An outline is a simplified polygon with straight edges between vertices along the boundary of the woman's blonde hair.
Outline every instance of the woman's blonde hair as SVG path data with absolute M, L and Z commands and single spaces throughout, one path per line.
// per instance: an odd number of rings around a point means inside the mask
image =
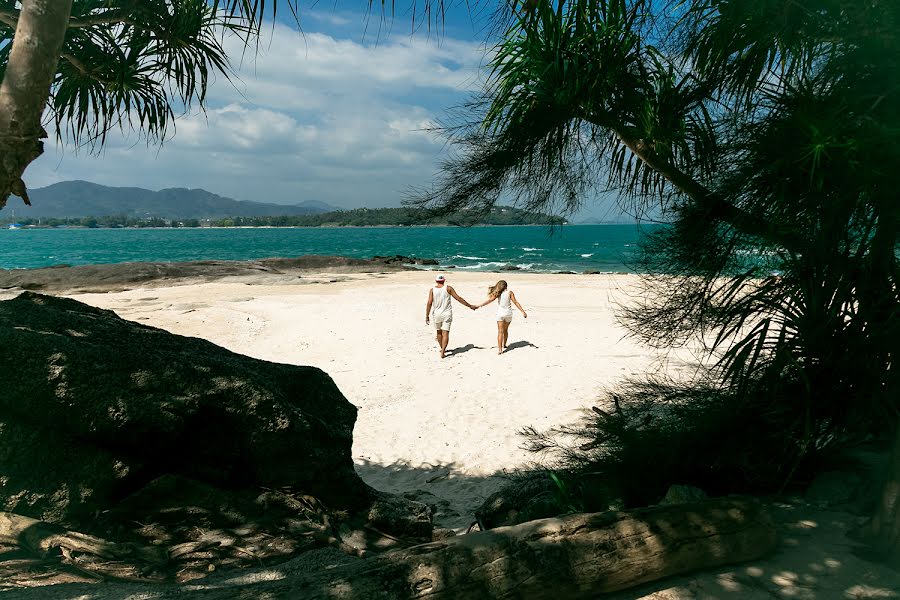
M 500 280 L 494 285 L 489 287 L 489 296 L 493 298 L 499 297 L 500 294 L 508 288 L 506 280 Z

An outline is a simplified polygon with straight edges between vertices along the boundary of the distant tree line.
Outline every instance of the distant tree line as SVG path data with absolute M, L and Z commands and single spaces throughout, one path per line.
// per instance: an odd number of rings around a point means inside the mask
M 532 212 L 512 207 L 494 207 L 488 212 L 464 211 L 435 217 L 429 210 L 415 208 L 364 208 L 307 215 L 232 217 L 217 219 L 165 219 L 158 217 L 112 216 L 56 218 L 28 218 L 15 220 L 19 225 L 26 226 L 57 227 L 62 226 L 96 228 L 195 227 L 207 226 L 226 227 L 308 227 L 331 226 L 390 226 L 437 225 L 560 225 L 566 223 L 564 218 L 543 213 Z M 9 217 L 3 223 L 12 223 L 13 219 Z

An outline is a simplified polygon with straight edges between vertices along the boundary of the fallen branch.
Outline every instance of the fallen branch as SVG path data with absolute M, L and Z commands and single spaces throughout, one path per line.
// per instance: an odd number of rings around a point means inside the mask
M 60 526 L 9 512 L 0 512 L 0 544 L 17 546 L 42 558 L 57 557 L 64 563 L 93 576 L 104 578 L 147 580 L 142 573 L 165 565 L 169 561 L 165 548 L 147 547 L 136 544 L 110 542 L 101 538 L 65 529 Z
M 232 587 L 191 591 L 190 598 L 280 597 L 314 600 L 380 600 L 480 598 L 576 599 L 589 598 L 674 575 L 759 558 L 774 549 L 777 539 L 774 523 L 759 502 L 744 498 L 721 498 L 698 503 L 647 508 L 625 513 L 580 514 L 504 527 L 408 548 L 328 569 L 288 577 L 284 579 Z M 161 598 L 184 598 L 185 590 L 167 590 Z

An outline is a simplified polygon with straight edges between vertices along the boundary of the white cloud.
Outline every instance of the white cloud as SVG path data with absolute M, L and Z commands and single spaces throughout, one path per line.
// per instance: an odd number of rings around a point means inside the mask
M 424 131 L 447 107 L 460 102 L 476 83 L 482 54 L 478 44 L 451 39 L 431 40 L 398 36 L 361 43 L 317 33 L 299 34 L 289 27 L 277 25 L 270 39 L 262 40 L 258 55 L 244 57 L 234 85 L 220 76 L 208 92 L 208 112 L 188 115 L 176 121 L 175 134 L 160 149 L 114 135 L 99 158 L 48 144 L 48 152 L 26 171 L 26 181 L 32 188 L 67 179 L 84 179 L 107 185 L 129 185 L 158 189 L 166 187 L 200 187 L 233 198 L 288 203 L 319 199 L 342 207 L 397 205 L 408 186 L 429 184 L 444 143 Z M 237 62 L 242 50 L 237 41 L 229 41 L 229 50 Z
M 329 12 L 318 10 L 306 10 L 302 18 L 312 20 L 313 22 L 322 23 L 334 27 L 343 27 L 352 24 L 352 19 L 334 12 Z

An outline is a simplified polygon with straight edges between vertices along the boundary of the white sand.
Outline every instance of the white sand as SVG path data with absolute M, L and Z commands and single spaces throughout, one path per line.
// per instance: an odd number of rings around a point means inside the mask
M 625 336 L 612 315 L 615 302 L 627 301 L 635 280 L 632 276 L 503 274 L 530 316 L 526 322 L 517 312 L 510 330 L 510 350 L 500 357 L 496 354 L 494 308 L 489 306 L 474 312 L 456 305 L 448 359 L 439 359 L 432 329 L 424 324 L 424 306 L 433 273 L 411 272 L 386 275 L 352 274 L 305 276 L 294 284 L 248 284 L 237 279 L 186 286 L 159 287 L 107 294 L 79 294 L 74 298 L 115 311 L 121 316 L 181 334 L 201 337 L 238 352 L 268 360 L 320 367 L 332 376 L 349 401 L 359 407 L 352 452 L 361 476 L 375 488 L 395 492 L 422 491 L 421 499 L 438 503 L 437 525 L 464 528 L 473 521 L 472 511 L 503 482 L 496 475 L 535 458 L 522 450 L 517 430 L 529 425 L 542 428 L 573 422 L 621 377 L 642 372 L 656 360 L 650 352 Z M 778 510 L 783 536 L 778 552 L 764 560 L 656 583 L 616 596 L 621 599 L 852 598 L 900 598 L 900 578 L 895 571 L 856 558 L 844 533 L 859 521 L 846 513 L 828 513 L 802 504 Z M 471 302 L 481 301 L 498 274 L 448 272 L 449 284 Z M 669 370 L 686 368 L 673 358 Z M 104 590 L 111 594 L 117 587 L 107 583 Z
M 490 476 L 537 458 L 520 448 L 524 439 L 516 432 L 528 425 L 541 429 L 578 420 L 583 410 L 597 404 L 603 389 L 622 376 L 640 372 L 652 361 L 648 351 L 629 339 L 614 320 L 613 304 L 627 299 L 626 289 L 635 279 L 625 275 L 534 275 L 511 273 L 503 275 L 529 315 L 525 320 L 517 311 L 510 329 L 509 351 L 497 356 L 495 304 L 473 311 L 455 302 L 448 357 L 440 359 L 432 328 L 424 323 L 426 298 L 434 275 L 430 272 L 305 276 L 294 285 L 247 285 L 235 280 L 104 294 L 80 294 L 80 301 L 113 310 L 123 317 L 185 335 L 201 337 L 235 351 L 266 360 L 319 367 L 331 375 L 348 400 L 360 408 L 354 434 L 353 456 L 364 479 L 376 488 L 394 492 L 425 490 L 450 503 L 450 514 L 439 515 L 438 523 L 458 528 L 472 523 L 474 508 L 502 482 Z M 500 277 L 495 273 L 447 273 L 448 281 L 460 295 L 474 304 L 487 298 L 486 289 Z

